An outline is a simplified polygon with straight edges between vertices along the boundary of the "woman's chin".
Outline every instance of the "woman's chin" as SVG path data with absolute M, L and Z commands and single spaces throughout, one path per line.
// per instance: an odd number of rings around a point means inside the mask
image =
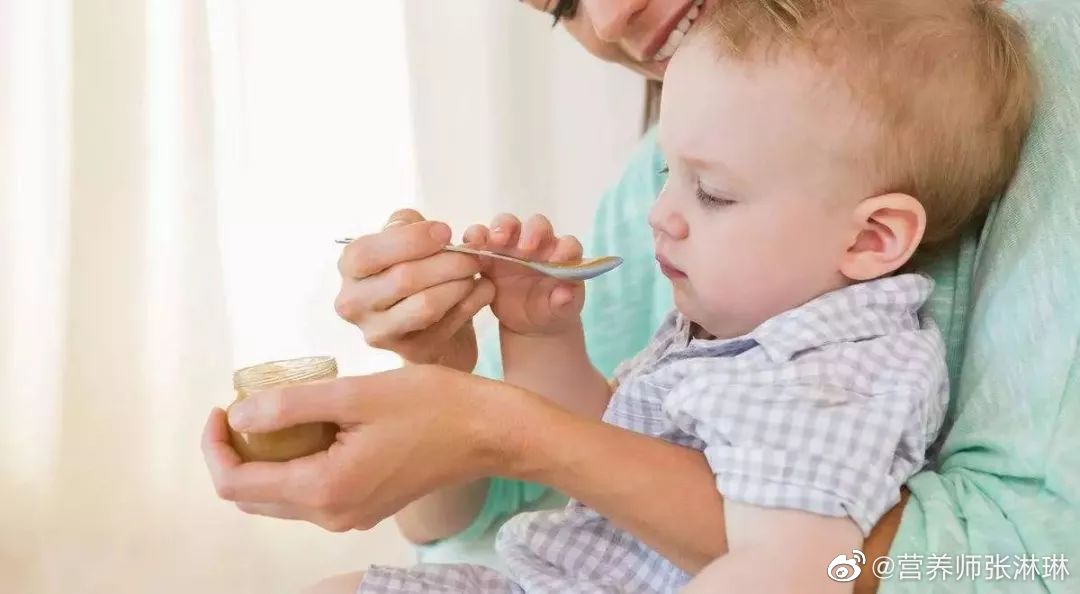
M 617 63 L 651 80 L 662 81 L 665 72 L 669 62 L 670 58 L 658 61 L 654 60 L 641 61 L 623 53 L 616 58 L 610 61 Z
M 636 72 L 652 80 L 661 81 L 671 58 L 660 61 L 634 62 L 626 65 Z

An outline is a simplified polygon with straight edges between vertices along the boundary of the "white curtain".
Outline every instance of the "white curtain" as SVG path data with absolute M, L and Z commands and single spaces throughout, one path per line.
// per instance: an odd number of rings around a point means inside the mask
M 333 535 L 308 525 L 248 517 L 215 498 L 199 454 L 198 437 L 208 408 L 230 402 L 232 369 L 268 359 L 334 353 L 348 374 L 393 366 L 394 358 L 362 348 L 360 334 L 335 318 L 331 303 L 337 288 L 335 237 L 374 230 L 393 208 L 409 204 L 415 192 L 401 6 L 324 0 L 309 2 L 154 0 L 4 0 L 0 5 L 0 197 L 0 593 L 290 592 L 331 573 L 409 560 L 408 549 L 389 523 L 368 534 Z
M 413 205 L 462 228 L 502 210 L 549 213 L 564 232 L 585 232 L 596 196 L 618 171 L 637 134 L 642 83 L 635 77 L 591 60 L 561 32 L 514 2 L 361 2 L 346 0 L 0 0 L 0 594 L 291 592 L 323 576 L 376 563 L 407 564 L 410 551 L 389 522 L 369 533 L 329 534 L 309 525 L 246 516 L 215 498 L 197 448 L 201 425 L 209 406 L 229 404 L 233 369 L 269 359 L 327 353 L 337 356 L 344 374 L 396 366 L 396 358 L 364 348 L 359 333 L 335 318 L 331 304 L 337 288 L 335 237 L 375 231 L 394 208 Z
M 593 209 L 603 190 L 616 180 L 640 133 L 644 88 L 642 78 L 622 68 L 593 59 L 560 27 L 552 29 L 550 17 L 508 0 L 405 1 L 421 199 L 426 213 L 454 223 L 455 232 L 474 222 L 488 222 L 497 212 L 508 211 L 524 216 L 538 211 L 550 216 L 558 232 L 584 235 L 589 229 Z

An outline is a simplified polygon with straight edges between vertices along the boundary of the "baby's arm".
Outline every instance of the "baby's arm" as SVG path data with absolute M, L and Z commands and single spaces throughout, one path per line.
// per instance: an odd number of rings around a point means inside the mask
M 835 582 L 827 576 L 828 566 L 838 554 L 849 554 L 861 546 L 863 539 L 860 531 L 853 521 L 845 517 L 829 517 L 798 510 L 770 508 L 725 501 L 726 531 L 729 549 L 727 554 L 715 560 L 699 573 L 681 593 L 686 594 L 718 594 L 752 592 L 766 594 L 784 594 L 795 592 L 810 594 L 850 594 L 853 590 L 853 582 Z
M 485 263 L 482 273 L 494 282 L 496 293 L 490 307 L 499 321 L 504 380 L 541 395 L 564 408 L 590 418 L 599 418 L 605 409 L 612 392 L 605 379 L 592 365 L 586 353 L 581 313 L 585 300 L 585 285 L 580 282 L 559 282 L 516 265 L 494 260 Z M 572 236 L 556 236 L 550 221 L 541 215 L 533 215 L 524 224 L 512 215 L 504 214 L 494 219 L 491 231 L 479 224 L 466 231 L 465 240 L 472 245 L 535 261 L 566 262 L 581 259 L 583 246 Z
M 591 363 L 586 352 L 582 326 L 579 322 L 573 329 L 564 333 L 550 336 L 525 336 L 503 329 L 500 336 L 505 381 L 542 395 L 561 406 L 578 414 L 591 418 L 601 418 L 614 389 Z

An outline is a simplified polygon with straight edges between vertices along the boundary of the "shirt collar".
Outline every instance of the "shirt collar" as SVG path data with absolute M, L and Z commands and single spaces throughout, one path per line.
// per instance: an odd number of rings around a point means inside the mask
M 705 349 L 719 355 L 743 352 L 752 343 L 760 346 L 771 360 L 779 362 L 788 361 L 800 352 L 834 343 L 852 342 L 921 328 L 918 311 L 932 293 L 933 281 L 923 274 L 902 274 L 851 285 L 822 295 L 800 306 L 781 313 L 767 320 L 746 335 L 727 339 L 696 339 L 691 336 L 693 323 L 680 313 L 676 321 L 675 340 L 677 345 L 695 351 Z
M 773 361 L 787 361 L 805 350 L 843 342 L 853 342 L 908 331 L 918 330 L 921 326 L 918 312 L 933 291 L 933 281 L 923 274 L 903 274 L 855 284 L 827 293 L 800 306 L 777 315 L 758 326 L 750 335 L 766 352 Z

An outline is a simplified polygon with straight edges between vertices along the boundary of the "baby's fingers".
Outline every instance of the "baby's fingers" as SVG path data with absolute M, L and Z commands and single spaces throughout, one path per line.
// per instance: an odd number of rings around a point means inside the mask
M 486 226 L 478 224 L 474 224 L 467 228 L 463 236 L 463 241 L 465 245 L 475 248 L 485 248 L 488 243 L 490 232 Z
M 490 245 L 495 248 L 512 247 L 516 245 L 521 228 L 520 220 L 513 215 L 504 213 L 495 217 L 492 222 L 489 238 Z
M 571 302 L 574 298 L 574 291 L 571 285 L 560 284 L 552 290 L 550 298 L 550 304 L 553 311 L 557 312 L 564 306 Z
M 568 262 L 582 259 L 583 252 L 583 248 L 579 240 L 573 236 L 563 236 L 558 238 L 556 245 L 548 260 L 552 262 Z
M 554 242 L 554 232 L 551 222 L 544 216 L 539 214 L 535 214 L 527 220 L 518 245 L 519 249 L 527 255 L 531 255 L 540 250 L 551 247 Z

